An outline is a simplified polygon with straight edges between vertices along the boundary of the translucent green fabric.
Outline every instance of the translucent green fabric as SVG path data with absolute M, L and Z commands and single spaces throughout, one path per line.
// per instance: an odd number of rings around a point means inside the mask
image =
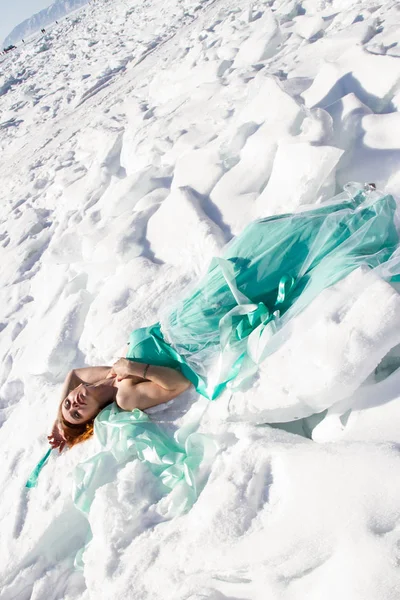
M 262 219 L 248 225 L 241 235 L 231 241 L 220 258 L 213 259 L 205 276 L 196 287 L 163 316 L 160 323 L 132 332 L 127 358 L 145 363 L 179 368 L 205 398 L 214 399 L 229 386 L 234 388 L 247 382 L 262 360 L 275 350 L 292 319 L 324 289 L 333 284 L 363 263 L 373 267 L 386 264 L 399 242 L 394 220 L 396 203 L 390 195 L 380 196 L 374 192 L 358 191 L 353 198 L 341 197 L 312 210 Z M 74 501 L 83 512 L 88 513 L 97 487 L 114 478 L 118 468 L 134 457 L 146 463 L 170 497 L 171 515 L 187 510 L 197 498 L 198 488 L 196 483 L 201 477 L 201 469 L 215 451 L 212 441 L 195 433 L 204 408 L 203 400 L 188 429 L 178 431 L 173 440 L 168 437 L 141 411 L 123 412 L 114 404 L 102 411 L 95 421 L 95 433 L 103 449 L 99 454 L 78 466 L 76 471 Z M 398 271 L 396 257 L 396 268 L 387 268 L 389 278 Z
M 359 190 L 352 198 L 340 196 L 331 202 L 301 213 L 278 215 L 253 222 L 238 236 L 229 243 L 221 257 L 213 259 L 203 280 L 155 325 L 132 332 L 127 358 L 153 364 L 169 366 L 180 369 L 202 395 L 215 400 L 228 386 L 235 388 L 254 373 L 260 361 L 276 348 L 277 339 L 274 334 L 307 305 L 321 291 L 339 280 L 363 263 L 375 267 L 388 259 L 398 243 L 398 235 L 394 223 L 396 204 L 391 195 L 381 196 L 375 192 Z
M 185 512 L 193 505 L 204 482 L 203 472 L 207 469 L 216 452 L 217 448 L 212 439 L 195 432 L 206 407 L 200 401 L 189 425 L 176 431 L 173 438 L 167 435 L 143 412 L 138 409 L 129 412 L 123 411 L 114 403 L 105 408 L 95 419 L 95 435 L 101 446 L 101 451 L 75 468 L 73 498 L 75 506 L 88 516 L 97 489 L 115 479 L 119 469 L 132 459 L 137 459 L 144 463 L 158 479 L 160 491 L 164 496 L 164 504 L 159 509 L 163 518 L 171 518 Z M 85 548 L 81 548 L 75 559 L 75 566 L 79 569 L 83 567 L 83 555 Z M 92 540 L 90 533 L 87 543 Z
M 199 419 L 205 408 L 200 406 L 199 416 L 193 419 L 190 427 L 178 430 L 172 438 L 164 433 L 146 414 L 138 409 L 129 412 L 120 410 L 114 403 L 103 409 L 95 420 L 95 435 L 103 449 L 98 454 L 77 466 L 75 470 L 74 503 L 83 512 L 88 514 L 96 490 L 99 486 L 111 480 L 118 468 L 135 458 L 146 464 L 152 473 L 157 476 L 166 493 L 175 490 L 170 499 L 168 512 L 175 514 L 183 512 L 192 505 L 197 497 L 197 487 L 199 467 L 206 457 L 213 454 L 215 447 L 213 442 L 203 435 L 193 432 L 197 427 Z
M 53 448 L 49 448 L 45 454 L 36 465 L 29 477 L 25 485 L 26 488 L 31 488 L 36 487 L 38 482 L 38 478 L 44 466 L 47 462 L 49 458 Z

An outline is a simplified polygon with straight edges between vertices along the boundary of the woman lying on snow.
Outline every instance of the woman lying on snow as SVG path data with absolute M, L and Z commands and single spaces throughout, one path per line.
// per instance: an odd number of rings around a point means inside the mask
M 61 395 L 62 399 L 58 411 L 58 415 L 51 434 L 48 438 L 52 448 L 59 448 L 60 453 L 66 444 L 71 447 L 90 438 L 93 433 L 95 418 L 102 409 L 114 401 L 121 410 L 130 411 L 136 409 L 145 410 L 159 404 L 167 402 L 180 394 L 190 387 L 191 382 L 178 371 L 172 368 L 139 363 L 121 357 L 112 367 L 106 366 L 81 368 L 72 370 L 65 379 Z
M 112 367 L 92 367 L 74 370 L 66 377 L 58 417 L 49 440 L 52 448 L 71 446 L 88 438 L 93 432 L 93 420 L 104 407 L 114 401 L 122 411 L 142 410 L 173 399 L 193 384 L 197 392 L 213 401 L 228 387 L 233 390 L 254 375 L 258 364 L 277 348 L 275 333 L 309 304 L 321 291 L 337 282 L 363 263 L 373 268 L 388 260 L 399 245 L 399 237 L 394 222 L 396 203 L 392 196 L 379 194 L 370 184 L 364 188 L 349 183 L 345 193 L 311 210 L 299 213 L 273 216 L 253 222 L 226 246 L 221 258 L 213 259 L 205 276 L 190 294 L 185 298 L 158 323 L 153 326 L 136 330 L 131 334 L 126 358 L 118 360 Z M 113 411 L 114 427 L 119 416 Z M 126 424 L 127 416 L 119 418 Z

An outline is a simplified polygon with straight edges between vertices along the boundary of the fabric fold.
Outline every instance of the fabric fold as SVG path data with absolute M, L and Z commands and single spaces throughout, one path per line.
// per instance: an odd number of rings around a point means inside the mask
M 211 439 L 187 429 L 186 433 L 178 430 L 173 438 L 164 433 L 146 414 L 138 409 L 129 412 L 120 410 L 115 402 L 104 409 L 95 420 L 95 435 L 102 448 L 99 453 L 77 466 L 75 472 L 75 483 L 73 497 L 75 505 L 84 513 L 88 515 L 95 491 L 102 480 L 98 474 L 107 467 L 108 474 L 104 474 L 104 483 L 113 471 L 135 458 L 146 464 L 149 469 L 159 480 L 167 492 L 177 488 L 174 497 L 174 502 L 170 507 L 170 513 L 185 511 L 194 503 L 198 494 L 196 474 L 204 460 L 215 453 L 216 447 Z M 203 406 L 200 414 L 194 421 L 196 425 L 207 407 Z

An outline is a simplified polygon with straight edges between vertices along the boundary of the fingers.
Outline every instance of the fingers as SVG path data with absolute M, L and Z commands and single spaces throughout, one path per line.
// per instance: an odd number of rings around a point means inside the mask
M 60 446 L 61 441 L 56 439 L 54 436 L 47 436 L 48 442 L 49 440 L 49 445 L 54 449 Z
M 112 365 L 110 375 L 111 375 L 117 378 L 117 381 L 121 381 L 124 379 L 129 378 L 129 373 L 127 372 L 125 362 L 124 364 L 125 359 L 120 358 Z
M 54 426 L 52 432 L 47 438 L 52 449 L 54 449 L 58 448 L 60 453 L 62 451 L 66 444 L 66 440 L 58 427 Z
M 115 368 L 124 368 L 126 365 L 126 360 L 127 359 L 119 357 L 112 366 L 113 370 Z

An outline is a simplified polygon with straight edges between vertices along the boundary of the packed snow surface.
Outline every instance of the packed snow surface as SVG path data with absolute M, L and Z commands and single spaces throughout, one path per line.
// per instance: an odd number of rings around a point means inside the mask
M 327 290 L 294 320 L 290 338 L 260 366 L 259 376 L 252 388 L 210 403 L 199 428 L 219 447 L 205 486 L 190 512 L 168 519 L 157 513 L 160 492 L 156 478 L 139 461 L 130 461 L 111 482 L 98 489 L 87 520 L 72 504 L 73 467 L 97 451 L 95 439 L 49 460 L 34 490 L 23 487 L 31 469 L 44 453 L 64 377 L 73 366 L 111 364 L 132 329 L 151 324 L 202 274 L 210 258 L 256 217 L 288 212 L 328 200 L 348 181 L 375 182 L 380 189 L 400 198 L 400 14 L 397 1 L 273 0 L 246 3 L 240 0 L 95 0 L 0 59 L 0 260 L 0 436 L 2 500 L 0 504 L 0 600 L 86 600 L 90 599 L 183 600 L 397 600 L 400 596 L 400 461 L 398 447 L 400 440 L 400 291 L 367 269 L 360 268 Z M 150 415 L 169 434 L 190 421 L 199 399 L 192 390 Z M 83 555 L 83 570 L 74 570 L 75 555 L 86 544 L 90 529 L 93 538 Z

